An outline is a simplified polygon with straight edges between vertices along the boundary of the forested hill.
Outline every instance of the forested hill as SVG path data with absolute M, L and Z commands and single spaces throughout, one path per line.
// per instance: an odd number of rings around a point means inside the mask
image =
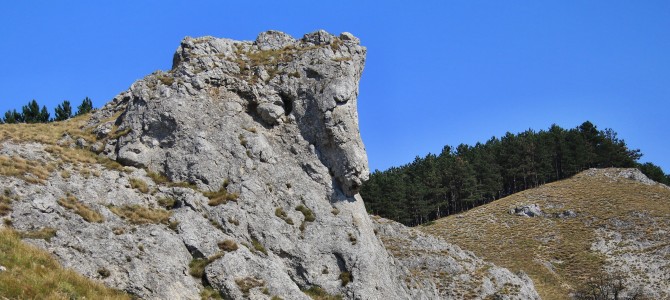
M 407 225 L 414 226 L 445 216 L 467 210 L 505 196 L 546 183 L 566 178 L 588 168 L 615 167 L 636 167 L 653 180 L 670 185 L 670 175 L 666 175 L 659 167 L 651 163 L 639 164 L 638 160 L 642 155 L 639 149 L 629 149 L 623 139 L 619 139 L 616 132 L 611 129 L 599 130 L 592 122 L 586 121 L 578 127 L 566 130 L 554 124 L 547 130 L 529 130 L 516 134 L 508 133 L 500 138 L 494 137 L 484 143 L 477 143 L 473 146 L 464 144 L 455 147 L 445 146 L 439 155 L 429 154 L 421 159 L 418 155 L 412 163 L 382 171 L 375 170 L 360 192 L 370 213 L 392 219 Z

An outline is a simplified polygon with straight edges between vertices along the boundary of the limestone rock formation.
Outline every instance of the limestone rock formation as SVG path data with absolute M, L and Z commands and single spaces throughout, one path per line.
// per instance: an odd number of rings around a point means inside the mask
M 2 142 L 0 154 L 53 165 L 41 184 L 33 184 L 20 177 L 0 176 L 6 194 L 16 199 L 10 218 L 13 228 L 22 232 L 41 232 L 52 227 L 53 237 L 27 240 L 53 253 L 65 266 L 146 299 L 198 299 L 205 286 L 230 298 L 270 299 L 274 295 L 287 299 L 311 299 L 303 292 L 311 288 L 349 299 L 435 299 L 449 294 L 434 288 L 439 278 L 422 277 L 427 289 L 407 286 L 407 269 L 385 249 L 357 191 L 368 176 L 367 156 L 359 134 L 356 101 L 366 50 L 349 32 L 336 36 L 320 30 L 298 39 L 277 31 L 267 31 L 252 42 L 206 37 L 184 39 L 175 54 L 171 71 L 158 71 L 136 82 L 91 116 L 80 137 L 67 130 L 54 146 L 35 143 Z M 514 284 L 510 298 L 532 295 L 532 283 L 500 269 L 491 269 L 504 275 L 484 278 L 500 280 L 481 284 L 480 295 L 493 295 Z M 67 155 L 70 148 L 94 151 L 92 157 Z
M 435 237 L 404 226 L 399 223 L 379 217 L 373 217 L 373 223 L 377 234 L 398 263 L 403 271 L 402 275 L 411 290 L 414 299 L 540 299 L 534 287 L 532 280 L 524 273 L 514 274 L 508 270 L 483 261 L 470 252 L 466 251 L 455 245 L 447 243 Z

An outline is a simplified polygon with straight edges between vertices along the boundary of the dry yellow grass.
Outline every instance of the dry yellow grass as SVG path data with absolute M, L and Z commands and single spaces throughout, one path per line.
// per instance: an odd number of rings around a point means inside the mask
M 136 189 L 143 193 L 148 193 L 149 189 L 147 183 L 142 180 L 138 178 L 130 178 L 129 182 L 130 182 L 132 188 Z
M 21 242 L 17 233 L 6 229 L 0 229 L 0 264 L 8 269 L 0 274 L 0 298 L 9 299 L 131 299 L 128 295 L 105 287 L 101 284 L 85 278 L 71 270 L 64 269 L 47 253 L 34 247 Z
M 74 140 L 82 138 L 89 143 L 97 142 L 97 138 L 92 132 L 84 127 L 90 118 L 90 114 L 86 114 L 65 121 L 33 124 L 0 124 L 0 141 L 10 141 L 17 144 L 34 142 L 43 144 L 48 152 L 55 158 L 55 162 L 33 161 L 28 161 L 19 157 L 0 156 L 0 175 L 16 177 L 31 183 L 43 183 L 53 171 L 67 163 L 72 164 L 79 168 L 83 166 L 97 163 L 106 168 L 121 170 L 123 167 L 117 163 L 86 149 L 72 148 L 67 145 L 58 145 L 59 140 L 68 135 Z M 118 118 L 117 114 L 110 119 Z
M 491 262 L 515 271 L 524 271 L 532 278 L 542 299 L 568 299 L 568 293 L 584 284 L 589 277 L 595 277 L 601 271 L 605 261 L 603 256 L 590 250 L 596 236 L 595 229 L 607 226 L 615 219 L 633 223 L 632 228 L 646 228 L 649 219 L 657 219 L 668 225 L 670 217 L 670 190 L 659 186 L 648 186 L 632 180 L 622 179 L 616 181 L 602 176 L 590 177 L 583 173 L 571 178 L 519 193 L 457 215 L 450 216 L 436 221 L 434 225 L 417 228 L 425 232 L 439 236 L 466 249 Z M 577 213 L 577 217 L 565 219 L 553 217 L 522 217 L 509 214 L 509 208 L 525 204 L 538 204 L 544 212 L 551 214 L 571 210 Z M 648 219 L 635 217 L 637 212 L 644 212 Z
M 37 161 L 28 161 L 19 157 L 12 157 L 0 155 L 0 175 L 19 178 L 29 183 L 36 184 L 43 184 L 50 174 L 55 168 L 51 165 L 47 164 L 46 167 L 43 162 Z
M 56 202 L 62 206 L 75 211 L 79 215 L 88 222 L 100 223 L 104 221 L 104 217 L 101 214 L 82 203 L 75 197 L 70 195 L 65 198 L 60 199 Z
M 169 220 L 171 213 L 164 209 L 155 209 L 142 206 L 138 205 L 128 205 L 119 207 L 113 206 L 108 207 L 112 212 L 133 224 L 156 224 L 160 223 L 164 224 L 169 225 Z

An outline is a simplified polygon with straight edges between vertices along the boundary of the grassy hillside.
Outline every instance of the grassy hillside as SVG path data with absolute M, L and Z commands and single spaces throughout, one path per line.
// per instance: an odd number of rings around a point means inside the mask
M 7 269 L 0 273 L 0 298 L 5 299 L 131 299 L 121 292 L 109 289 L 101 284 L 85 278 L 73 271 L 64 269 L 46 252 L 21 241 L 18 234 L 11 230 L 0 228 L 0 265 Z
M 524 271 L 532 278 L 543 299 L 566 299 L 571 291 L 581 288 L 589 279 L 598 277 L 604 269 L 629 268 L 625 275 L 633 281 L 652 290 L 667 289 L 659 280 L 664 280 L 670 267 L 669 263 L 670 243 L 666 235 L 670 228 L 670 190 L 665 186 L 655 184 L 649 185 L 622 175 L 633 171 L 624 169 L 587 170 L 571 178 L 521 192 L 463 213 L 438 220 L 432 225 L 421 228 L 424 232 L 434 234 L 473 252 L 484 259 L 515 271 Z M 517 206 L 537 203 L 546 215 L 541 217 L 527 217 L 510 214 L 509 210 Z M 644 266 L 651 259 L 659 263 L 660 274 L 651 274 Z M 556 215 L 568 210 L 575 211 L 576 217 L 560 218 Z M 600 245 L 609 245 L 609 251 L 597 251 L 595 246 L 598 241 Z M 641 257 L 641 259 L 622 260 L 625 256 Z
M 107 288 L 101 284 L 88 279 L 70 270 L 63 269 L 50 254 L 21 241 L 19 233 L 0 226 L 0 266 L 7 269 L 0 272 L 0 299 L 131 299 L 127 294 Z M 75 163 L 75 168 L 85 168 L 87 164 L 100 163 L 113 164 L 87 150 L 58 145 L 57 141 L 67 135 L 75 139 L 81 137 L 89 141 L 95 141 L 95 136 L 81 129 L 90 116 L 84 115 L 67 121 L 42 124 L 0 124 L 0 141 L 10 140 L 17 143 L 39 142 L 47 145 L 49 151 L 63 162 Z M 0 176 L 13 176 L 35 184 L 44 184 L 50 173 L 60 169 L 59 164 L 51 163 L 45 164 L 40 161 L 29 161 L 9 155 L 0 155 Z M 5 225 L 11 226 L 11 220 L 7 217 L 11 212 L 11 202 L 14 200 L 5 193 L 0 196 L 0 217 Z

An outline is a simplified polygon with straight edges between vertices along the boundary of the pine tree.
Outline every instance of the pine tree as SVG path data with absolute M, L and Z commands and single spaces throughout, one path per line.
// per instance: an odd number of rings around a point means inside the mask
M 638 165 L 638 169 L 649 178 L 657 182 L 659 182 L 664 183 L 666 178 L 664 177 L 666 177 L 664 173 L 661 168 L 661 167 L 655 165 L 652 163 L 648 162 L 643 164 Z
M 55 109 L 55 121 L 61 121 L 66 120 L 72 117 L 72 109 L 71 105 L 69 101 L 66 100 L 62 102 L 64 103 L 58 105 Z
M 23 115 L 24 122 L 29 123 L 36 123 L 40 122 L 40 118 L 41 116 L 40 112 L 40 108 L 36 100 L 32 99 L 27 105 L 22 107 Z
M 41 123 L 46 123 L 50 122 L 50 114 L 47 109 L 46 106 L 43 106 L 40 112 L 37 120 Z
M 24 118 L 22 114 L 18 112 L 17 112 L 15 108 L 14 110 L 8 110 L 5 114 L 4 119 L 4 123 L 9 124 L 20 123 L 24 122 Z
M 93 108 L 92 102 L 90 98 L 86 97 L 82 102 L 82 103 L 79 107 L 78 105 L 78 110 L 76 114 L 76 116 L 79 116 L 87 113 L 91 111 Z

